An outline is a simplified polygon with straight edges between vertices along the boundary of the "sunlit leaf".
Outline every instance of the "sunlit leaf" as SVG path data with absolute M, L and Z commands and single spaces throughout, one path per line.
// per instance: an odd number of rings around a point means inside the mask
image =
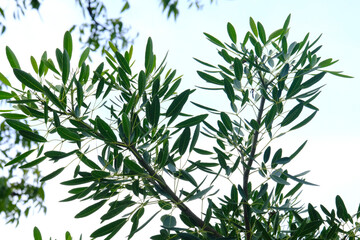
M 72 37 L 69 31 L 66 31 L 64 35 L 63 45 L 64 49 L 68 53 L 69 57 L 69 59 L 71 59 L 73 46 L 72 45 Z
M 235 45 L 237 41 L 237 39 L 236 32 L 234 27 L 233 26 L 229 21 L 227 24 L 227 31 L 230 38 Z
M 11 49 L 9 48 L 11 47 L 6 46 L 6 52 L 7 58 L 10 64 L 13 69 L 21 69 L 18 61 L 15 55 Z
M 225 48 L 226 48 L 224 44 L 220 41 L 211 35 L 207 33 L 204 33 L 204 34 L 208 39 L 209 41 L 220 47 Z

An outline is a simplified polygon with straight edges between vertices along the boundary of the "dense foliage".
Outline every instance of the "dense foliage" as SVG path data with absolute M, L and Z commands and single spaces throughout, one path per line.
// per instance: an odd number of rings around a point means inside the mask
M 2 93 L 3 98 L 11 99 L 14 109 L 1 115 L 22 136 L 40 144 L 23 154 L 29 155 L 36 151 L 38 155 L 36 159 L 21 167 L 25 168 L 49 160 L 54 162 L 55 169 L 40 180 L 45 182 L 61 174 L 65 168 L 74 167 L 74 177 L 61 183 L 70 187 L 70 196 L 62 201 L 67 202 L 77 200 L 88 202 L 88 206 L 76 213 L 75 218 L 84 218 L 101 209 L 106 212 L 100 218 L 105 224 L 91 234 L 91 238 L 104 237 L 111 239 L 128 223 L 131 231 L 121 234 L 129 239 L 146 227 L 156 217 L 162 221 L 158 234 L 146 237 L 154 239 L 354 239 L 359 236 L 359 213 L 349 215 L 340 196 L 336 196 L 336 210 L 328 210 L 324 205 L 317 208 L 310 204 L 305 206 L 299 201 L 300 189 L 304 184 L 315 185 L 303 179 L 306 173 L 294 173 L 287 170 L 287 166 L 305 146 L 305 141 L 290 155 L 283 154 L 283 150 L 272 147 L 272 141 L 309 123 L 319 110 L 312 102 L 320 93 L 322 87 L 319 83 L 327 73 L 342 77 L 348 77 L 338 72 L 325 70 L 336 62 L 331 59 L 321 60 L 317 54 L 321 47 L 316 47 L 317 39 L 311 43 L 308 34 L 298 42 L 288 42 L 290 15 L 281 28 L 267 35 L 262 24 L 250 18 L 250 31 L 240 40 L 232 24 L 228 22 L 227 29 L 231 43 L 224 43 L 208 33 L 204 35 L 215 45 L 222 60 L 217 64 L 195 59 L 210 70 L 197 71 L 205 86 L 198 87 L 207 91 L 223 93 L 228 103 L 229 108 L 217 109 L 210 105 L 192 102 L 202 113 L 194 115 L 186 111 L 185 106 L 195 89 L 178 90 L 181 80 L 175 70 L 166 68 L 165 59 L 160 62 L 154 53 L 151 37 L 147 41 L 144 65 L 137 68 L 132 58 L 133 46 L 122 54 L 114 44 L 109 43 L 110 51 L 104 50 L 106 63 L 100 63 L 93 72 L 87 63 L 90 47 L 84 50 L 79 60 L 72 59 L 72 38 L 69 32 L 65 32 L 63 48 L 55 51 L 55 60 L 50 59 L 45 51 L 40 61 L 33 60 L 32 64 L 36 77 L 20 68 L 19 61 L 8 46 L 7 56 L 16 78 L 22 85 L 16 86 L 2 76 L 1 80 L 13 91 Z M 26 118 L 38 126 L 36 130 L 29 124 L 24 124 L 16 119 Z M 40 231 L 34 228 L 34 239 L 41 239 Z M 20 161 L 16 158 L 5 165 L 10 166 Z M 197 204 L 201 204 L 202 208 L 192 208 Z

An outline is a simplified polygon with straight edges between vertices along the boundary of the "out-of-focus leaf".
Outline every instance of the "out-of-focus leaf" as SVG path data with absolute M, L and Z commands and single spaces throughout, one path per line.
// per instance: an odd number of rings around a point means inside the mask
M 5 91 L 0 91 L 0 100 L 7 99 L 9 99 L 13 97 L 14 95 L 12 93 L 4 92 Z
M 42 92 L 43 90 L 43 88 L 40 83 L 29 74 L 19 69 L 14 68 L 13 71 L 17 79 L 26 86 L 36 91 Z

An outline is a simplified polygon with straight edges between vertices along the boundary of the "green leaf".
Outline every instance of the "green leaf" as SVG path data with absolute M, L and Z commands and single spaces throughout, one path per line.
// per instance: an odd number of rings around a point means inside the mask
M 72 42 L 72 37 L 69 31 L 66 31 L 64 35 L 63 45 L 64 49 L 68 53 L 69 59 L 71 59 L 72 53 L 72 47 L 73 49 Z
M 208 114 L 201 114 L 203 115 L 199 115 L 188 119 L 181 122 L 174 127 L 180 128 L 189 127 L 196 125 L 200 123 L 207 118 Z
M 35 226 L 33 230 L 34 240 L 42 240 L 42 237 L 39 229 Z
M 243 66 L 241 61 L 237 58 L 235 58 L 234 61 L 234 71 L 236 78 L 240 81 L 242 79 L 243 71 Z
M 327 72 L 333 75 L 344 78 L 354 78 L 352 76 L 341 74 L 341 72 L 337 71 L 328 71 L 324 70 L 322 71 Z
M 8 79 L 0 72 L 0 81 L 4 84 L 11 87 L 11 85 Z
M 111 173 L 104 171 L 99 170 L 95 170 L 91 172 L 91 174 L 94 178 L 98 179 L 105 178 L 111 175 L 109 174 Z
M 195 127 L 195 131 L 193 135 L 189 150 L 191 152 L 194 148 L 197 142 L 200 132 L 200 124 L 197 124 L 196 129 Z
M 347 211 L 346 207 L 342 199 L 339 195 L 337 195 L 335 201 L 336 199 L 337 216 L 342 219 L 346 222 L 348 220 L 349 216 L 348 212 Z
M 19 69 L 14 68 L 13 71 L 17 79 L 26 86 L 36 91 L 42 92 L 43 90 L 43 89 L 40 83 L 29 74 Z
M 165 214 L 167 215 L 163 215 L 161 218 L 161 222 L 162 221 L 164 227 L 167 228 L 172 228 L 176 226 L 176 218 L 173 216 L 169 215 Z
M 82 53 L 79 60 L 78 67 L 80 68 L 85 61 L 87 59 L 90 52 L 90 48 L 88 46 Z
M 0 91 L 0 100 L 7 99 L 9 99 L 13 97 L 14 95 L 11 93 L 6 92 L 4 91 Z
M 73 151 L 67 153 L 59 151 L 48 151 L 44 153 L 45 156 L 52 159 L 52 160 L 56 160 L 56 161 L 63 158 L 70 156 L 76 152 L 77 152 L 77 150 L 73 150 Z
M 131 70 L 128 62 L 127 61 L 123 56 L 123 55 L 118 52 L 115 52 L 115 56 L 118 62 L 125 72 L 131 75 Z
M 314 111 L 312 114 L 298 124 L 291 128 L 290 131 L 293 130 L 297 129 L 302 127 L 312 120 L 312 118 L 316 115 L 317 111 Z
M 103 236 L 112 232 L 115 230 L 119 231 L 121 227 L 127 222 L 127 218 L 124 218 L 117 220 L 106 225 L 98 229 L 92 233 L 90 237 L 95 238 Z
M 138 90 L 139 96 L 140 96 L 144 93 L 146 85 L 146 76 L 144 71 L 140 71 L 138 81 Z
M 43 137 L 39 135 L 29 131 L 20 130 L 19 132 L 20 134 L 21 135 L 26 138 L 33 141 L 38 142 L 47 142 L 47 140 Z
M 122 125 L 124 133 L 128 141 L 129 142 L 130 142 L 131 130 L 130 120 L 129 119 L 126 113 L 124 112 L 122 115 Z
M 276 38 L 282 34 L 284 30 L 283 29 L 279 29 L 275 31 L 269 35 L 269 37 L 268 41 L 272 41 L 271 40 Z
M 271 151 L 271 147 L 269 146 L 268 146 L 264 153 L 263 158 L 264 163 L 267 163 L 269 159 Z
M 160 207 L 161 208 L 165 210 L 169 210 L 172 209 L 172 205 L 171 202 L 162 200 L 161 200 L 157 202 L 159 203 L 158 204 Z
M 28 163 L 21 166 L 20 167 L 21 169 L 33 167 L 33 166 L 37 165 L 46 159 L 46 157 L 44 156 L 42 157 L 41 157 Z
M 258 30 L 260 39 L 264 45 L 265 43 L 266 45 L 266 35 L 265 30 L 263 26 L 259 21 L 257 24 L 257 26 Z
M 37 74 L 39 73 L 39 69 L 36 61 L 34 57 L 32 55 L 30 58 L 31 64 L 34 70 Z
M 79 152 L 77 152 L 77 156 L 79 157 L 80 161 L 81 161 L 86 165 L 92 169 L 101 170 L 101 168 L 95 163 L 91 160 L 86 157 L 83 153 Z
M 297 105 L 291 110 L 289 112 L 286 116 L 281 123 L 281 125 L 282 127 L 287 125 L 294 121 L 300 114 L 303 108 L 303 103 L 302 105 L 301 103 Z
M 90 215 L 102 207 L 107 201 L 108 200 L 103 200 L 101 201 L 100 201 L 92 205 L 91 205 L 78 213 L 78 214 L 75 215 L 75 218 L 82 218 Z
M 19 162 L 26 158 L 28 156 L 33 152 L 36 150 L 34 149 L 28 151 L 24 153 L 23 153 L 16 157 L 12 160 L 5 164 L 5 166 L 9 166 Z
M 193 58 L 193 59 L 202 64 L 208 67 L 212 68 L 216 68 L 216 67 L 210 64 L 200 60 L 196 58 Z
M 188 89 L 183 92 L 175 98 L 168 108 L 168 109 L 165 115 L 167 116 L 165 117 L 173 117 L 178 115 L 181 111 L 188 98 L 191 93 L 192 92 Z
M 204 34 L 208 39 L 209 41 L 222 48 L 226 48 L 224 44 L 220 41 L 214 37 L 209 34 L 204 32 Z
M 68 53 L 66 49 L 64 49 L 64 50 L 62 61 L 63 66 L 62 67 L 62 81 L 64 85 L 65 85 L 69 77 L 70 71 L 70 58 Z
M 217 85 L 224 85 L 223 81 L 220 80 L 206 73 L 199 71 L 197 71 L 198 75 L 207 82 L 210 83 Z
M 256 37 L 258 37 L 258 33 L 255 22 L 251 16 L 250 18 L 250 26 L 252 31 Z
M 0 116 L 1 116 L 7 119 L 26 119 L 27 117 L 26 115 L 13 113 L 4 113 L 0 114 Z
M 290 157 L 292 159 L 303 149 L 307 142 L 307 140 L 306 140 Z
M 13 69 L 21 69 L 18 61 L 15 55 L 11 49 L 7 46 L 6 47 L 6 52 L 7 58 L 10 64 Z
M 40 178 L 40 182 L 44 182 L 49 180 L 55 177 L 61 173 L 64 169 L 64 167 L 60 168 L 54 171 L 41 179 Z
M 50 89 L 46 86 L 43 86 L 44 93 L 49 99 L 52 103 L 60 109 L 64 111 L 66 111 L 66 107 L 61 103 L 59 99 L 56 95 L 52 93 Z
M 61 138 L 62 137 L 64 139 L 74 141 L 80 141 L 81 137 L 81 136 L 74 131 L 64 127 L 60 126 L 56 128 L 57 131 Z
M 138 165 L 138 164 L 133 161 L 132 161 L 129 159 L 124 159 L 124 163 L 126 166 L 127 167 L 131 170 L 137 173 L 142 174 L 144 172 L 143 168 Z
M 103 136 L 106 139 L 111 141 L 112 142 L 116 142 L 117 140 L 115 133 L 113 131 L 109 125 L 103 120 L 98 116 L 96 118 L 96 123 L 98 128 L 100 132 Z
M 227 24 L 227 31 L 230 38 L 235 45 L 237 41 L 237 39 L 236 32 L 234 27 L 233 26 L 229 21 Z
M 84 184 L 86 183 L 93 182 L 95 179 L 92 177 L 85 177 L 81 178 L 77 178 L 62 182 L 60 183 L 63 185 L 68 185 L 68 186 Z
M 235 95 L 233 87 L 230 82 L 226 77 L 224 80 L 224 90 L 229 100 L 233 103 L 235 100 Z
M 179 154 L 182 155 L 185 153 L 187 148 L 190 141 L 190 136 L 191 132 L 189 127 L 186 127 L 183 131 L 179 138 Z
M 273 173 L 270 175 L 270 178 L 274 180 L 276 182 L 283 185 L 290 185 L 287 181 L 280 177 Z
M 322 72 L 318 74 L 317 74 L 305 82 L 301 84 L 301 87 L 302 89 L 310 87 L 315 84 L 323 78 L 326 73 L 327 72 Z

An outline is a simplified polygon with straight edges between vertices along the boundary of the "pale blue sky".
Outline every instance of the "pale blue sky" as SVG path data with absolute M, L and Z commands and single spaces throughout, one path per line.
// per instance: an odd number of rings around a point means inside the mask
M 178 20 L 167 20 L 156 0 L 146 1 L 134 0 L 131 4 L 131 9 L 126 14 L 124 20 L 132 25 L 132 34 L 140 33 L 134 45 L 136 64 L 143 64 L 144 50 L 147 37 L 152 36 L 155 53 L 161 58 L 169 49 L 168 67 L 177 69 L 177 74 L 184 74 L 182 89 L 191 88 L 202 83 L 195 71 L 204 69 L 191 58 L 203 59 L 211 63 L 216 63 L 220 60 L 214 46 L 208 42 L 202 33 L 207 32 L 224 41 L 228 41 L 226 26 L 227 22 L 232 22 L 241 40 L 249 28 L 249 17 L 262 22 L 268 34 L 281 27 L 288 14 L 292 13 L 290 39 L 300 41 L 308 31 L 313 41 L 319 34 L 323 34 L 319 44 L 324 46 L 318 54 L 325 59 L 330 57 L 341 60 L 331 69 L 342 70 L 346 74 L 354 76 L 351 80 L 327 75 L 324 81 L 326 85 L 315 103 L 321 109 L 313 121 L 304 128 L 284 137 L 284 141 L 276 143 L 286 151 L 291 152 L 305 140 L 310 141 L 291 167 L 297 171 L 312 170 L 306 179 L 321 185 L 320 187 L 306 187 L 303 193 L 304 202 L 323 203 L 332 208 L 336 194 L 341 195 L 353 214 L 360 200 L 360 192 L 358 188 L 360 177 L 358 173 L 360 157 L 358 151 L 360 144 L 360 103 L 359 98 L 360 78 L 358 57 L 360 53 L 359 41 L 360 37 L 360 2 L 356 0 L 337 1 L 333 0 L 304 0 L 290 1 L 282 0 L 266 1 L 218 0 L 215 4 L 206 6 L 202 11 L 182 8 Z M 20 60 L 20 64 L 30 71 L 30 54 L 39 59 L 44 50 L 48 50 L 48 55 L 53 56 L 55 48 L 62 48 L 62 40 L 64 32 L 73 25 L 73 21 L 82 22 L 82 17 L 75 8 L 74 0 L 47 0 L 41 8 L 40 15 L 35 12 L 29 14 L 20 21 L 7 20 L 9 24 L 6 34 L 0 38 L 0 71 L 12 79 L 10 68 L 6 60 L 5 45 L 10 46 Z M 51 236 L 62 240 L 66 230 L 71 230 L 77 240 L 80 233 L 84 233 L 85 240 L 94 227 L 99 226 L 99 215 L 95 214 L 85 219 L 74 220 L 73 215 L 89 204 L 57 203 L 66 196 L 67 189 L 57 184 L 65 178 L 61 177 L 46 184 L 48 213 L 45 217 L 40 215 L 23 218 L 18 228 L 8 225 L 0 224 L 0 232 L 6 235 L 5 239 L 32 239 L 32 230 L 35 224 L 40 228 L 46 240 Z M 221 101 L 214 102 L 217 96 L 201 95 L 205 92 L 197 91 L 193 99 L 208 105 L 215 104 L 222 105 Z M 51 172 L 51 165 L 44 163 L 44 168 Z M 77 37 L 73 36 L 75 46 L 80 46 L 76 41 Z M 80 50 L 74 51 L 74 56 L 79 55 Z M 119 8 L 113 7 L 114 15 Z M 133 239 L 140 239 L 140 234 Z

